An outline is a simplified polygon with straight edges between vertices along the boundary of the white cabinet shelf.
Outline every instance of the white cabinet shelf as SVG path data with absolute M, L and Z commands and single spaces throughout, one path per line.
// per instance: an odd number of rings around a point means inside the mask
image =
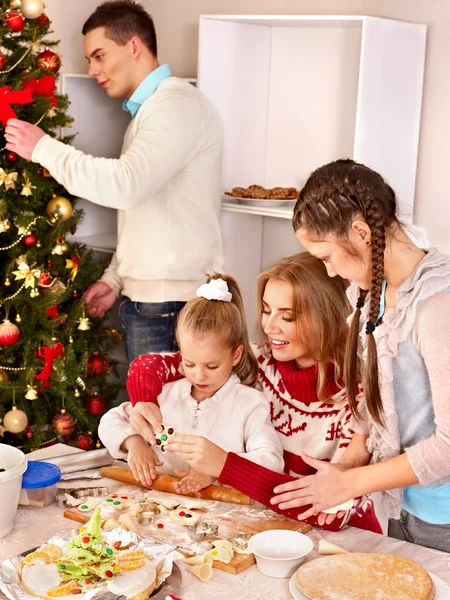
M 265 208 L 259 207 L 251 207 L 232 202 L 222 202 L 221 208 L 226 211 L 238 213 L 263 216 L 286 219 L 292 219 L 293 211 L 293 207 L 269 207 Z

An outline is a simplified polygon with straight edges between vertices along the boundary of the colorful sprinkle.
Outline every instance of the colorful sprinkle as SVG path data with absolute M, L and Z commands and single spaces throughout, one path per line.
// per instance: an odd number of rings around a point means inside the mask
M 111 503 L 114 501 L 112 500 L 114 499 L 110 498 L 106 500 L 108 501 L 107 502 Z
M 117 495 L 112 495 L 111 498 L 116 498 L 119 496 Z
M 122 499 L 128 499 L 128 496 L 121 496 Z
M 192 515 L 188 513 L 189 514 L 184 515 L 187 517 L 185 518 L 191 518 L 192 516 Z
M 141 499 L 140 501 L 139 499 L 139 503 L 144 503 L 147 501 L 145 499 Z

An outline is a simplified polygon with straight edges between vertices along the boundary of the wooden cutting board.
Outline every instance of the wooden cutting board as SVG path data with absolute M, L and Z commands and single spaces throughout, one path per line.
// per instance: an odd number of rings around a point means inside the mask
M 256 523 L 252 519 L 252 522 L 245 522 L 245 519 L 239 524 L 232 522 L 236 531 L 251 533 L 256 533 L 271 529 L 282 529 L 295 530 L 305 534 L 313 528 L 310 525 L 280 518 L 275 518 L 268 520 L 262 520 Z M 254 554 L 242 555 L 235 553 L 231 562 L 227 564 L 220 561 L 214 561 L 213 566 L 218 569 L 228 572 L 232 574 L 236 574 L 246 569 L 255 564 Z M 64 512 L 64 517 L 83 524 L 88 522 L 90 515 L 81 512 L 76 509 L 69 509 Z M 226 521 L 226 514 L 222 519 Z

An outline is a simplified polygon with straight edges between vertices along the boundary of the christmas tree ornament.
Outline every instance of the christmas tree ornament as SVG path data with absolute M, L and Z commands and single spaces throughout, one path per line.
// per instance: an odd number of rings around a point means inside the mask
M 74 393 L 74 397 L 79 398 L 80 396 L 80 391 L 76 388 L 75 387 Z
M 6 154 L 6 160 L 11 163 L 15 162 L 16 161 L 18 156 L 17 155 L 15 152 L 11 151 Z M 0 69 L 4 68 L 1 65 L 1 58 L 0 60 Z
M 38 22 L 38 26 L 42 28 L 50 24 L 50 21 L 46 14 L 42 14 L 39 18 Z
M 6 318 L 2 324 L 0 324 L 0 345 L 7 346 L 11 346 L 15 344 L 19 341 L 20 337 L 20 331 L 18 327 L 12 323 Z
M 38 69 L 50 71 L 54 74 L 58 72 L 61 66 L 61 61 L 58 55 L 51 51 L 46 49 L 37 56 L 35 63 L 35 65 Z
M 52 281 L 52 277 L 50 273 L 47 271 L 42 271 L 39 277 L 39 287 L 49 287 Z
M 73 442 L 75 446 L 83 450 L 90 450 L 94 447 L 94 443 L 91 435 L 87 432 L 79 432 L 74 438 Z
M 21 192 L 20 191 L 20 195 L 29 196 L 33 196 L 33 189 L 36 189 L 36 186 L 32 185 L 27 175 L 25 178 L 25 182 Z
M 31 269 L 24 261 L 20 263 L 17 271 L 12 271 L 17 281 L 18 280 L 25 279 L 25 288 L 36 288 L 36 280 L 38 280 L 40 276 L 40 269 Z M 23 261 L 23 256 L 19 258 Z
M 99 395 L 98 393 L 94 393 L 92 396 L 88 397 L 85 401 L 85 409 L 88 415 L 98 417 L 104 414 L 106 410 L 107 406 L 106 400 Z
M 6 172 L 4 169 L 0 168 L 0 186 L 3 185 L 5 186 L 5 190 L 7 191 L 11 189 L 15 189 L 15 181 L 16 183 L 18 177 L 18 173 L 16 172 Z
M 41 175 L 45 178 L 52 178 L 52 176 L 48 170 L 46 168 L 42 167 L 41 168 Z
M 6 57 L 1 51 L 0 53 L 0 71 L 2 71 L 6 65 Z
M 42 0 L 21 0 L 21 11 L 24 17 L 31 20 L 37 19 L 39 17 L 43 14 L 44 6 Z
M 2 233 L 7 232 L 10 228 L 10 224 L 8 219 L 3 219 L 5 220 L 0 220 L 0 233 Z
M 70 269 L 69 278 L 72 281 L 74 281 L 78 273 L 78 270 L 79 260 L 77 256 L 73 256 L 72 259 L 66 259 L 66 269 Z
M 80 318 L 78 327 L 77 328 L 78 330 L 85 331 L 90 329 L 90 325 L 89 320 L 87 317 L 84 317 Z
M 52 425 L 53 431 L 57 434 L 62 436 L 66 436 L 71 435 L 76 425 L 76 421 L 73 416 L 66 412 L 67 411 L 63 408 L 60 413 L 55 415 L 52 421 Z
M 17 314 L 15 319 L 16 323 L 20 323 L 22 320 L 22 319 L 20 315 L 21 314 Z
M 69 246 L 65 240 L 61 242 L 58 241 L 52 250 L 52 254 L 56 254 L 61 256 L 65 254 L 69 251 Z
M 88 358 L 87 365 L 87 373 L 88 377 L 99 376 L 105 375 L 108 373 L 109 365 L 107 358 L 101 354 L 97 350 Z
M 6 430 L 10 432 L 15 434 L 23 432 L 26 427 L 28 423 L 28 419 L 26 413 L 16 408 L 18 407 L 14 404 L 12 407 L 11 411 L 6 413 L 3 419 L 3 423 Z
M 99 440 L 97 440 L 96 444 L 96 448 L 99 449 L 101 448 L 101 444 Z
M 84 391 L 86 389 L 86 385 L 80 376 L 76 380 L 77 385 Z
M 77 290 L 74 290 L 73 294 L 72 294 L 74 298 L 78 298 L 78 294 Z
M 29 234 L 23 238 L 23 242 L 27 247 L 31 247 L 35 245 L 37 241 L 35 235 L 31 234 Z
M 33 437 L 33 434 L 29 425 L 29 423 L 24 430 L 23 432 L 29 440 L 30 439 Z
M 52 268 L 53 267 L 53 263 L 49 261 L 46 263 L 46 267 L 48 268 Z
M 38 395 L 37 391 L 35 387 L 29 384 L 27 386 L 27 390 L 25 394 L 25 398 L 28 400 L 34 400 L 38 399 Z
M 25 25 L 25 20 L 20 12 L 9 12 L 4 19 L 5 23 L 9 26 L 12 31 L 16 33 L 22 31 Z
M 74 340 L 72 336 L 69 336 L 69 341 L 68 339 L 69 343 L 71 343 L 72 344 Z
M 48 118 L 55 118 L 53 117 L 57 116 L 57 112 L 55 108 L 53 107 L 52 107 L 47 111 L 46 116 Z
M 4 284 L 7 288 L 8 287 L 12 284 L 11 283 L 8 277 L 5 280 Z
M 30 297 L 33 298 L 37 298 L 40 294 L 38 289 L 37 288 L 33 288 L 30 292 Z
M 62 219 L 63 221 L 67 221 L 71 217 L 73 213 L 73 207 L 71 203 L 68 199 L 61 196 L 54 195 L 52 199 L 47 205 L 46 210 L 49 217 L 52 218 Z
M 2 369 L 0 369 L 0 383 L 5 383 L 9 382 L 9 377 L 7 373 Z
M 11 0 L 10 3 L 10 9 L 14 11 L 17 10 L 18 10 L 21 8 L 22 2 L 21 0 Z
M 36 243 L 36 247 L 39 248 L 43 247 L 42 246 L 41 242 L 38 240 Z

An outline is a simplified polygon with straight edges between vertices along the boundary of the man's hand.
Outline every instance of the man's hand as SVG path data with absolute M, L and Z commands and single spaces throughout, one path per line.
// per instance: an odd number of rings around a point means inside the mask
M 131 427 L 154 447 L 156 444 L 156 439 L 153 431 L 162 432 L 162 416 L 158 405 L 151 402 L 139 402 L 131 409 L 129 418 Z
M 102 281 L 97 281 L 88 288 L 82 297 L 86 305 L 86 309 L 89 316 L 100 318 L 104 316 L 107 311 L 111 308 L 117 299 L 117 295 L 109 285 Z
M 215 481 L 214 477 L 200 473 L 194 469 L 190 469 L 189 471 L 175 470 L 177 475 L 182 478 L 180 481 L 174 484 L 177 493 L 185 494 L 199 491 L 210 485 Z
M 8 120 L 5 135 L 7 141 L 6 148 L 7 149 L 16 153 L 25 159 L 31 161 L 33 152 L 35 147 L 41 138 L 47 134 L 42 129 L 27 122 L 12 118 Z
M 177 435 L 169 439 L 167 447 L 168 451 L 183 459 L 193 468 L 200 472 L 215 478 L 218 478 L 224 467 L 227 457 L 227 452 L 206 438 L 201 436 L 183 435 Z
M 160 461 L 154 451 L 140 435 L 133 435 L 126 439 L 121 446 L 121 449 L 128 452 L 127 462 L 135 478 L 139 480 L 143 485 L 150 486 L 157 475 L 155 466 L 162 466 L 164 463 Z

